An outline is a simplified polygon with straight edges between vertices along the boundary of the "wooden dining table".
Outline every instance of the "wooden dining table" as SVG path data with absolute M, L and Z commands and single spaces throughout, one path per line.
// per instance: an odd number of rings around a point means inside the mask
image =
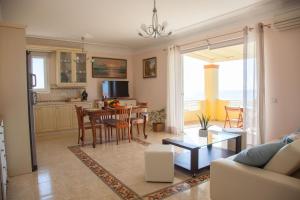
M 143 117 L 143 130 L 144 138 L 147 139 L 146 129 L 147 119 L 147 113 L 148 107 L 146 106 L 132 106 L 132 110 L 131 113 L 134 114 L 140 113 Z M 101 110 L 106 110 L 111 112 L 111 115 L 117 115 L 117 112 L 118 108 L 108 107 L 104 108 L 88 108 L 84 109 L 85 116 L 86 115 L 88 115 L 91 119 L 91 117 L 93 114 L 94 113 Z

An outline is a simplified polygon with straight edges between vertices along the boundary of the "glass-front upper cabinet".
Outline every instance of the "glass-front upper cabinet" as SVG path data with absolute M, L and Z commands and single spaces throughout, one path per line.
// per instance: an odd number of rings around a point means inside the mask
M 76 82 L 81 83 L 85 83 L 87 82 L 86 69 L 86 54 L 82 53 L 76 53 Z
M 84 53 L 73 51 L 58 51 L 56 52 L 57 66 L 57 85 L 60 87 L 79 87 L 86 86 L 87 81 L 86 64 L 86 54 Z
M 61 83 L 72 83 L 72 53 L 70 52 L 60 52 L 60 66 L 59 70 L 60 76 L 59 78 Z

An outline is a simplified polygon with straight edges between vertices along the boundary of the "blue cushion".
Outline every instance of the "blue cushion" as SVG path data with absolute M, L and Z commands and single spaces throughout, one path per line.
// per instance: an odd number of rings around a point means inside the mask
M 295 140 L 300 139 L 300 130 L 297 131 L 292 133 L 291 133 L 283 137 L 282 140 L 285 144 L 288 144 L 294 141 Z
M 293 142 L 293 138 L 290 137 L 290 135 L 286 135 L 288 136 L 284 136 L 282 139 L 282 140 L 285 144 L 289 144 L 289 143 Z
M 234 161 L 247 165 L 257 167 L 263 167 L 266 163 L 267 165 L 268 161 L 286 144 L 282 141 L 279 141 L 279 142 L 263 144 L 262 145 L 258 145 L 254 147 L 247 149 L 244 150 L 237 155 L 234 159 Z

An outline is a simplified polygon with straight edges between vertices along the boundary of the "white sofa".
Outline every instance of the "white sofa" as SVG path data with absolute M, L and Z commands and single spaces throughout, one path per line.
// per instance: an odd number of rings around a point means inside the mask
M 282 200 L 300 200 L 300 184 L 299 169 L 294 177 L 272 171 L 246 165 L 233 161 L 234 156 L 228 158 L 216 160 L 211 163 L 210 172 L 211 179 L 210 180 L 210 192 L 212 200 Z M 287 159 L 286 162 L 282 162 L 283 166 L 291 160 Z M 288 155 L 283 157 L 288 159 Z M 275 159 L 275 155 L 272 159 Z

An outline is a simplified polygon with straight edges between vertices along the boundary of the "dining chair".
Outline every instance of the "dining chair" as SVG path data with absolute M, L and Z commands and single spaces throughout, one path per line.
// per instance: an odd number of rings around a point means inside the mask
M 243 128 L 243 108 L 237 107 L 235 107 L 225 106 L 226 118 L 225 116 L 224 128 L 226 128 L 227 124 L 227 122 L 230 128 L 234 127 L 232 124 L 232 122 L 237 124 L 236 125 L 235 127 L 240 128 Z
M 135 116 L 131 117 L 131 123 L 130 132 L 132 137 L 133 133 L 133 129 L 132 131 L 134 125 L 136 125 L 136 127 L 138 135 L 140 134 L 139 127 L 140 124 L 143 124 L 144 125 L 146 119 L 144 109 L 143 107 L 135 107 L 137 108 L 132 108 L 134 111 L 131 112 L 135 113 Z M 145 126 L 143 126 L 143 133 L 145 136 Z
M 78 106 L 75 105 L 76 112 L 77 116 L 78 126 L 78 143 L 79 145 L 81 139 L 81 144 L 84 145 L 85 135 L 85 130 L 87 129 L 91 129 L 92 127 L 90 122 L 84 122 L 84 119 L 85 115 L 82 107 Z
M 131 119 L 130 121 L 131 115 L 132 107 L 120 107 L 114 109 L 114 118 L 103 120 L 103 121 L 105 125 L 108 129 L 111 128 L 111 132 L 112 132 L 112 128 L 115 128 L 116 132 L 116 139 L 118 145 L 120 139 L 123 139 L 127 129 L 127 133 L 129 142 L 131 141 L 131 135 L 130 131 L 131 123 Z
M 100 143 L 102 143 L 102 129 L 104 129 L 105 135 L 104 133 L 104 138 L 106 142 L 109 137 L 109 131 L 107 136 L 107 134 L 106 127 L 104 121 L 107 120 L 111 119 L 111 112 L 107 110 L 99 110 L 91 112 L 90 112 L 89 116 L 91 124 L 93 136 L 93 146 L 95 149 L 96 143 L 96 131 L 98 127 L 100 131 L 99 133 Z

